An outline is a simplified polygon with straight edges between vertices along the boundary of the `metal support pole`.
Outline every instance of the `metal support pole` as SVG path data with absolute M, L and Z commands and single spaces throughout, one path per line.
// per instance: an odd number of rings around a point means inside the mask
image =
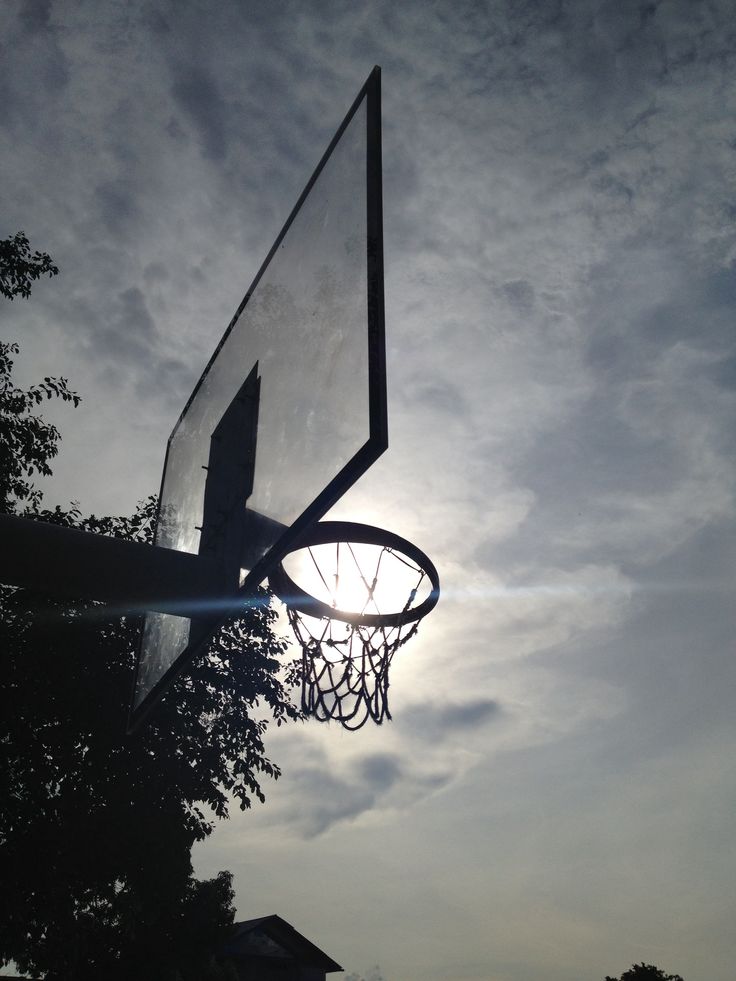
M 138 542 L 133 542 L 11 515 L 0 515 L 0 582 L 73 598 L 82 597 L 108 602 L 129 610 L 149 610 L 188 616 L 205 601 L 226 599 L 233 593 L 223 588 L 220 564 L 207 558 Z
M 233 613 L 237 613 L 243 603 L 234 596 L 238 585 L 232 581 L 232 570 L 225 567 L 221 560 L 138 542 L 134 542 L 12 515 L 0 514 L 0 583 L 28 588 L 53 595 L 98 600 L 115 605 L 122 611 L 156 611 L 197 619 L 210 601 L 220 617 L 226 615 L 229 601 L 233 601 Z M 245 510 L 242 568 L 250 569 L 286 527 L 253 511 Z

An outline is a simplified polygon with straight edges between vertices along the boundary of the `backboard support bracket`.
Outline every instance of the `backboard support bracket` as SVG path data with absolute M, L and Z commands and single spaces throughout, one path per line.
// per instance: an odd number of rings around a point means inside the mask
M 215 559 L 140 542 L 134 542 L 14 515 L 0 514 L 0 538 L 4 545 L 0 553 L 0 582 L 52 595 L 95 600 L 109 604 L 118 614 L 152 611 L 192 618 L 206 603 L 217 609 L 216 619 L 243 609 L 245 598 L 237 593 L 238 583 L 224 581 L 221 564 Z M 263 534 L 261 525 L 271 526 L 273 522 L 249 511 L 243 525 L 253 535 Z M 247 543 L 246 555 L 252 546 Z

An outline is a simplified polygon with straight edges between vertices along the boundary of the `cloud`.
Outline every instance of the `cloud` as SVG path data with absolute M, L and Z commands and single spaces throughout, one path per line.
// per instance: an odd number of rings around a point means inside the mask
M 29 34 L 34 34 L 46 30 L 49 25 L 51 9 L 51 0 L 25 0 L 19 11 L 19 18 L 24 28 Z
M 358 762 L 358 770 L 368 784 L 377 790 L 387 790 L 401 777 L 402 769 L 398 757 L 388 753 L 380 753 L 363 757 Z
M 424 740 L 430 735 L 433 746 L 457 734 L 462 735 L 481 728 L 498 717 L 502 710 L 497 700 L 485 697 L 460 701 L 453 699 L 445 703 L 441 701 L 426 702 L 404 705 L 395 723 L 404 736 Z
M 140 219 L 140 210 L 137 200 L 137 190 L 135 186 L 130 180 L 123 178 L 118 178 L 100 184 L 95 190 L 100 219 L 114 240 L 118 242 L 132 234 Z
M 374 824 L 390 820 L 389 816 L 405 813 L 420 801 L 445 790 L 462 776 L 479 758 L 477 752 L 469 750 L 468 739 L 476 743 L 489 724 L 502 714 L 498 703 L 492 699 L 478 697 L 463 700 L 456 698 L 444 704 L 437 699 L 419 702 L 408 699 L 390 724 L 347 735 L 350 743 L 341 751 L 336 727 L 310 727 L 309 737 L 298 745 L 283 742 L 283 733 L 274 736 L 283 750 L 282 765 L 290 785 L 289 795 L 281 796 L 280 787 L 269 796 L 269 826 L 276 824 L 301 837 L 312 838 L 325 834 L 337 826 L 362 821 Z M 373 743 L 381 748 L 371 750 Z
M 175 101 L 196 129 L 205 156 L 214 161 L 221 161 L 226 155 L 228 147 L 225 101 L 217 80 L 206 68 L 193 62 L 176 65 L 173 70 L 172 94 Z
M 86 327 L 82 343 L 87 354 L 92 357 L 98 365 L 113 364 L 121 366 L 128 363 L 142 364 L 155 353 L 156 327 L 141 290 L 136 286 L 130 286 L 119 291 L 103 314 L 94 315 L 86 301 L 81 297 L 77 305 L 69 308 L 69 317 L 75 319 L 78 325 Z
M 411 765 L 397 752 L 384 750 L 377 752 L 360 753 L 344 758 L 310 740 L 296 757 L 291 749 L 284 768 L 292 785 L 287 799 L 274 800 L 270 808 L 269 825 L 278 824 L 303 838 L 318 837 L 338 825 L 354 822 L 361 818 L 376 820 L 382 813 L 396 809 L 403 810 L 418 800 L 444 787 L 451 780 L 450 771 L 436 766 L 421 768 Z
M 359 759 L 345 775 L 334 772 L 325 757 L 316 765 L 302 769 L 295 775 L 299 790 L 299 807 L 288 810 L 285 816 L 287 822 L 298 829 L 306 837 L 314 837 L 325 832 L 336 823 L 353 820 L 363 813 L 373 809 L 380 797 L 391 789 L 401 776 L 401 766 L 398 758 L 387 754 L 382 754 Z
M 167 342 L 150 310 L 145 293 L 138 285 L 121 288 L 105 306 L 83 287 L 60 307 L 64 321 L 74 326 L 73 345 L 94 367 L 95 375 L 100 384 L 114 392 L 127 393 L 128 398 L 163 400 L 166 404 L 181 409 L 192 386 L 193 367 L 175 352 L 167 349 Z M 161 268 L 154 267 L 150 282 L 167 278 Z
M 250 892 L 274 908 L 313 909 L 313 883 L 334 877 L 329 923 L 362 964 L 379 937 L 396 978 L 478 976 L 587 978 L 618 953 L 621 931 L 643 946 L 660 938 L 662 908 L 674 923 L 694 922 L 685 951 L 695 968 L 672 965 L 688 977 L 731 978 L 733 957 L 711 971 L 713 951 L 731 934 L 722 912 L 733 876 L 727 862 L 729 721 L 734 631 L 727 593 L 733 566 L 734 407 L 733 35 L 729 2 L 642 4 L 635 0 L 348 5 L 327 0 L 322 7 L 224 4 L 93 4 L 36 6 L 24 29 L 11 0 L 11 32 L 3 40 L 7 220 L 55 255 L 63 274 L 7 313 L 37 368 L 67 375 L 86 397 L 71 426 L 62 421 L 67 498 L 90 492 L 90 509 L 121 509 L 157 485 L 166 435 L 329 137 L 373 63 L 383 64 L 386 283 L 391 448 L 343 504 L 342 518 L 372 521 L 413 539 L 438 564 L 443 586 L 442 602 L 392 662 L 391 724 L 348 736 L 335 727 L 283 727 L 272 735 L 268 751 L 285 770 L 262 809 L 233 820 L 219 869 L 242 863 Z M 345 902 L 344 868 L 362 888 Z M 691 903 L 695 881 L 707 900 Z
M 532 284 L 525 280 L 515 280 L 504 283 L 501 288 L 502 293 L 511 305 L 517 312 L 523 315 L 530 313 L 534 306 L 535 292 Z
M 656 249 L 644 242 L 624 250 L 616 249 L 591 272 L 588 298 L 579 316 L 588 329 L 581 339 L 581 359 L 571 371 L 588 379 L 577 400 L 569 403 L 565 420 L 526 443 L 523 455 L 508 459 L 507 485 L 526 488 L 529 505 L 521 520 L 501 539 L 481 541 L 475 558 L 486 568 L 508 568 L 532 554 L 539 565 L 566 568 L 588 561 L 643 565 L 673 550 L 708 523 L 734 514 L 734 436 L 729 421 L 736 411 L 732 382 L 731 352 L 735 278 L 731 267 L 705 276 L 699 266 L 690 267 L 678 247 Z
M 30 133 L 37 133 L 42 121 L 51 119 L 62 101 L 70 79 L 70 64 L 60 43 L 58 32 L 49 25 L 50 4 L 47 0 L 29 1 L 19 6 L 11 2 L 4 6 L 2 55 L 0 59 L 0 127 L 5 127 L 17 137 L 22 133 L 27 138 Z M 12 18 L 13 7 L 17 16 Z

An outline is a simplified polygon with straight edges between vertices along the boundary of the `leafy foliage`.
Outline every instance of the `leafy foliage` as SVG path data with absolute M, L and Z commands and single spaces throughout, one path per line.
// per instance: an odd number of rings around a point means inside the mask
M 681 975 L 667 974 L 659 968 L 653 965 L 648 965 L 643 962 L 639 964 L 635 964 L 621 975 L 619 979 L 607 976 L 605 981 L 683 981 Z
M 279 660 L 285 645 L 273 632 L 275 617 L 265 590 L 239 621 L 226 626 L 185 678 L 181 677 L 149 723 L 131 736 L 124 735 L 141 617 L 120 614 L 88 598 L 74 601 L 0 585 L 0 749 L 4 762 L 0 777 L 0 964 L 13 959 L 21 970 L 55 981 L 135 978 L 141 981 L 222 980 L 226 968 L 211 961 L 211 951 L 233 920 L 231 876 L 226 872 L 204 883 L 192 878 L 191 847 L 212 832 L 215 817 L 226 818 L 232 797 L 244 809 L 263 796 L 259 780 L 280 775 L 266 755 L 263 739 L 269 717 L 279 723 L 299 717 L 279 676 Z M 50 474 L 60 434 L 34 415 L 33 409 L 49 397 L 78 402 L 63 380 L 45 379 L 41 385 L 22 391 L 11 384 L 13 344 L 0 347 L 0 512 L 22 511 L 24 517 L 143 542 L 151 541 L 157 501 L 150 497 L 129 517 L 83 517 L 78 508 L 45 510 L 29 479 L 34 473 Z M 8 278 L 7 252 L 0 253 L 3 293 L 9 281 L 25 297 L 17 279 Z
M 51 475 L 50 460 L 57 455 L 60 433 L 56 427 L 47 423 L 33 410 L 46 399 L 59 398 L 76 406 L 81 402 L 79 396 L 69 389 L 66 379 L 45 377 L 42 383 L 23 390 L 13 384 L 11 376 L 14 363 L 11 356 L 18 353 L 18 344 L 0 342 L 0 511 L 6 513 L 16 512 L 19 501 L 32 508 L 38 508 L 41 500 L 41 492 L 35 488 L 30 478 L 36 473 L 45 476 Z
M 17 296 L 28 298 L 31 292 L 31 283 L 44 275 L 55 276 L 60 272 L 47 253 L 31 252 L 28 239 L 23 231 L 19 231 L 15 235 L 0 241 L 0 293 L 11 301 Z
M 116 617 L 100 604 L 86 600 L 70 602 L 0 586 L 0 649 L 3 655 L 3 689 L 0 698 L 0 737 L 6 762 L 0 778 L 0 881 L 17 884 L 0 898 L 0 918 L 4 924 L 0 960 L 14 959 L 23 970 L 59 972 L 61 953 L 69 959 L 67 976 L 81 979 L 103 970 L 109 974 L 124 953 L 155 946 L 170 953 L 172 930 L 163 911 L 178 911 L 191 885 L 190 847 L 210 834 L 214 821 L 205 812 L 226 818 L 231 794 L 246 809 L 254 797 L 263 800 L 259 779 L 279 776 L 279 769 L 266 756 L 263 738 L 268 722 L 257 714 L 261 704 L 278 723 L 297 716 L 277 675 L 283 644 L 272 632 L 275 615 L 265 601 L 248 609 L 242 620 L 227 626 L 193 670 L 179 680 L 152 720 L 132 736 L 125 736 L 126 715 L 140 625 L 136 617 Z M 149 539 L 156 502 L 149 498 L 131 518 L 81 519 L 75 511 L 37 512 L 40 519 L 137 540 Z
M 13 357 L 19 350 L 17 343 L 0 342 L 0 513 L 16 512 L 19 503 L 32 508 L 40 506 L 41 495 L 30 479 L 36 473 L 48 477 L 51 473 L 49 461 L 57 455 L 60 433 L 56 427 L 47 423 L 35 411 L 44 400 L 58 398 L 77 406 L 81 398 L 68 388 L 67 379 L 46 377 L 41 383 L 24 390 L 16 387 L 12 382 Z M 32 282 L 44 274 L 55 275 L 59 272 L 47 253 L 32 252 L 26 235 L 22 231 L 0 242 L 0 293 L 11 301 L 17 294 L 28 299 Z

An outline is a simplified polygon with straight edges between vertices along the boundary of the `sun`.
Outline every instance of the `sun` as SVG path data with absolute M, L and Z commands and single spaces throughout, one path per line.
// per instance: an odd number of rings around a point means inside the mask
M 401 611 L 409 605 L 414 607 L 423 601 L 431 590 L 431 584 L 419 568 L 402 556 L 383 546 L 342 542 L 314 546 L 298 550 L 287 557 L 285 567 L 291 578 L 305 591 L 335 609 L 350 613 L 389 613 Z

